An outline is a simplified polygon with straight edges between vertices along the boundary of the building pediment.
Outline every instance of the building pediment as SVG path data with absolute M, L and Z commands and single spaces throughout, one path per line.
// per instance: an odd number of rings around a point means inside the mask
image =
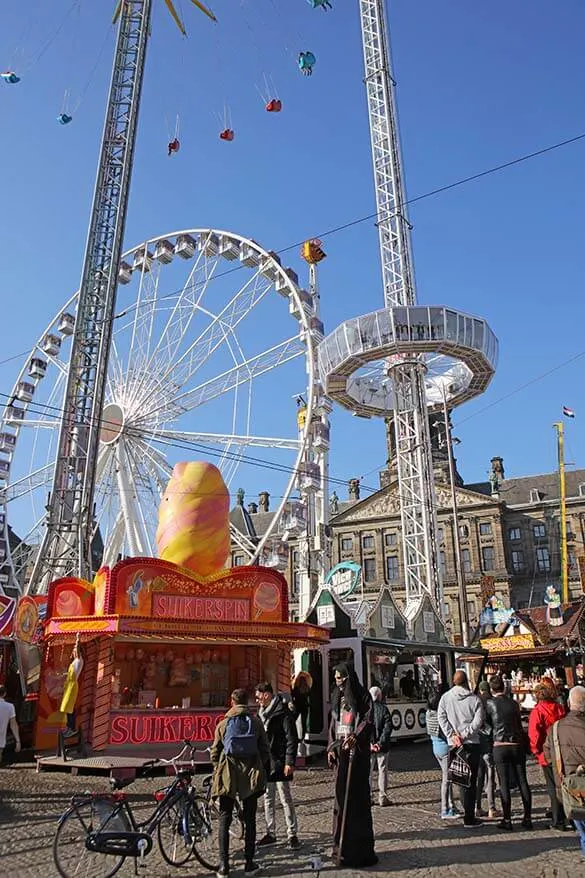
M 335 525 L 352 522 L 396 516 L 400 516 L 400 504 L 397 482 L 393 483 L 362 500 L 357 502 L 337 515 L 332 516 L 331 523 Z M 497 505 L 499 501 L 488 496 L 463 488 L 456 488 L 456 495 L 457 503 L 460 509 L 476 506 Z M 436 501 L 438 510 L 446 508 L 450 509 L 452 505 L 450 488 L 442 485 L 436 485 L 435 490 Z

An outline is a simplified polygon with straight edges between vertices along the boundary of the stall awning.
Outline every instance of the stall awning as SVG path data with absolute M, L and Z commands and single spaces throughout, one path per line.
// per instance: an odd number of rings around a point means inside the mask
M 255 622 L 221 623 L 210 621 L 191 621 L 155 619 L 131 616 L 110 615 L 101 617 L 69 617 L 53 619 L 46 624 L 44 635 L 48 642 L 71 640 L 79 633 L 82 640 L 102 636 L 109 636 L 113 638 L 136 639 L 153 641 L 162 640 L 204 643 L 240 643 L 276 646 L 285 645 L 292 648 L 315 648 L 329 641 L 329 633 L 327 629 L 303 623 Z

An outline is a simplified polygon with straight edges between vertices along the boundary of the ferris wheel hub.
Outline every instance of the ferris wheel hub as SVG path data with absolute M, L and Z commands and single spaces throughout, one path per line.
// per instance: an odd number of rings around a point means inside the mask
M 110 445 L 116 442 L 122 435 L 126 421 L 124 410 L 118 403 L 113 402 L 108 404 L 104 407 L 101 420 L 100 441 L 105 445 Z

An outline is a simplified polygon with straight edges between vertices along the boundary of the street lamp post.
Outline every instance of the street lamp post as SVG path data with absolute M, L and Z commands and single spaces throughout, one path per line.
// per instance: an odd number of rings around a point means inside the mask
M 449 477 L 453 518 L 455 557 L 455 565 L 458 588 L 459 615 L 462 640 L 463 646 L 469 646 L 469 621 L 464 572 L 461 557 L 461 550 L 455 478 L 455 471 L 453 451 L 453 441 L 445 392 L 443 392 L 443 409 L 447 447 L 449 471 Z

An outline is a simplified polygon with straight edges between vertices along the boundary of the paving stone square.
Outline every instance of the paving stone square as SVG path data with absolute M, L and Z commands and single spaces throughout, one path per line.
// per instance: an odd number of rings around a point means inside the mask
M 585 878 L 585 863 L 575 834 L 551 831 L 544 815 L 547 803 L 539 767 L 531 761 L 528 772 L 534 798 L 534 830 L 502 833 L 491 820 L 474 830 L 465 830 L 459 822 L 444 823 L 439 816 L 439 794 L 440 774 L 428 743 L 396 744 L 391 751 L 391 808 L 373 807 L 379 865 L 369 870 L 338 870 L 330 859 L 333 774 L 320 765 L 297 772 L 294 789 L 298 810 L 302 847 L 293 853 L 286 848 L 282 809 L 278 809 L 281 842 L 258 857 L 264 868 L 262 874 L 268 877 L 316 875 L 309 862 L 315 854 L 324 860 L 319 874 L 328 878 L 385 874 L 394 878 L 536 878 Z M 108 790 L 108 781 L 102 776 L 76 776 L 53 772 L 37 772 L 29 762 L 0 770 L 0 878 L 52 878 L 57 875 L 52 859 L 51 845 L 59 815 L 65 810 L 72 794 L 86 790 Z M 140 874 L 153 878 L 201 878 L 211 875 L 194 862 L 178 870 L 165 865 L 155 845 Z M 154 790 L 160 787 L 160 778 L 137 782 L 128 788 L 139 808 L 150 809 Z M 243 876 L 243 858 L 237 850 L 231 876 Z M 129 859 L 118 874 L 122 878 L 134 875 L 134 863 Z M 263 833 L 263 810 L 259 807 L 258 832 Z M 516 820 L 520 818 L 520 801 L 515 798 Z

